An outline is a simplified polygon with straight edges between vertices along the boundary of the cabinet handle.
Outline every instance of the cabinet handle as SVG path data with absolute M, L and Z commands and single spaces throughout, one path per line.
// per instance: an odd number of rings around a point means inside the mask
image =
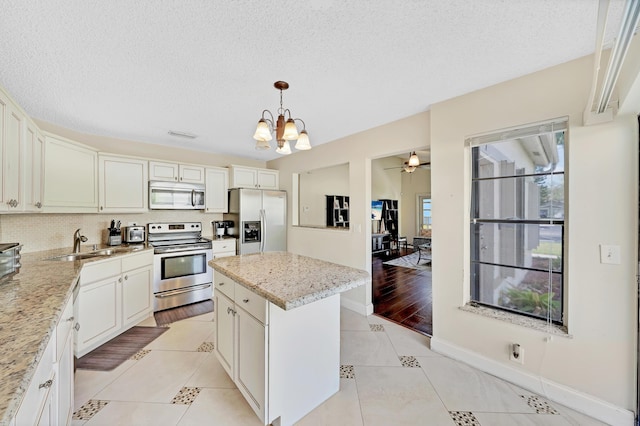
M 178 178 L 177 176 L 173 178 L 175 179 L 173 180 L 176 180 L 177 182 Z
M 128 280 L 128 275 L 125 275 L 124 278 L 126 280 Z
M 235 316 L 236 312 L 236 311 L 232 309 L 229 306 L 227 309 L 227 314 L 231 314 L 230 313 Z
M 42 207 L 42 203 L 40 202 L 38 202 L 34 205 L 39 209 Z
M 250 299 L 246 298 L 242 300 L 244 303 L 248 303 L 250 301 L 248 300 Z
M 123 281 L 122 277 L 121 276 L 118 280 L 119 283 L 122 283 Z
M 74 319 L 74 316 L 72 316 L 70 317 L 65 320 L 66 322 L 70 322 L 74 321 L 75 317 Z
M 76 323 L 74 327 L 75 330 L 78 331 L 79 331 L 80 327 L 80 324 L 78 323 Z
M 39 389 L 46 388 L 50 388 L 52 386 L 53 382 L 54 381 L 50 379 L 39 385 Z
M 221 282 L 217 285 L 222 286 L 224 286 L 225 283 L 223 282 Z
M 100 206 L 100 210 L 102 211 L 104 209 L 103 206 Z

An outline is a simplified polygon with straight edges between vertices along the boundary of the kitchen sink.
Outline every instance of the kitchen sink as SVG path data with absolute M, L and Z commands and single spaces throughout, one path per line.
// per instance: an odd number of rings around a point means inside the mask
M 48 261 L 74 261 L 98 257 L 108 257 L 117 254 L 130 253 L 141 250 L 145 247 L 144 246 L 134 247 L 128 246 L 130 247 L 120 247 L 108 248 L 81 253 L 73 253 L 56 256 L 42 259 Z
M 91 258 L 102 256 L 102 255 L 94 253 L 71 253 L 73 254 L 68 254 L 42 259 L 49 261 L 74 261 Z

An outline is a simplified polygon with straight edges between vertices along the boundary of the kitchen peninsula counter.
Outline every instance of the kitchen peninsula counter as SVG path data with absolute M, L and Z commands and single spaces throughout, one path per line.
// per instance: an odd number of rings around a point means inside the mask
M 215 259 L 208 263 L 214 270 L 215 353 L 220 363 L 263 424 L 292 425 L 329 398 L 339 390 L 340 350 L 340 293 L 368 283 L 371 278 L 366 271 L 286 252 L 268 252 Z
M 208 263 L 213 269 L 225 275 L 284 310 L 288 310 L 305 305 L 347 290 L 366 284 L 371 277 L 366 271 L 287 252 L 265 252 L 265 253 L 228 257 L 213 260 Z
M 72 252 L 71 248 L 52 250 L 22 254 L 20 273 L 0 279 L 0 367 L 0 425 L 8 424 L 18 409 L 44 351 L 62 315 L 62 311 L 72 294 L 83 266 L 88 263 L 104 260 L 108 257 L 97 257 L 74 261 L 47 261 L 43 259 Z M 111 257 L 131 253 L 124 251 Z

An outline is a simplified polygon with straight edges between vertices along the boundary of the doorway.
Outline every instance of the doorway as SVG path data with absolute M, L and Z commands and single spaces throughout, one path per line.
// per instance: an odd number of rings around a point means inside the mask
M 372 160 L 371 167 L 372 233 L 372 298 L 374 313 L 426 335 L 432 336 L 432 293 L 430 252 L 418 249 L 418 245 L 423 245 L 426 239 L 430 239 L 431 221 L 430 173 L 429 150 L 415 150 L 420 160 L 420 167 L 407 170 L 408 153 Z M 397 207 L 396 215 L 397 221 L 395 232 L 392 226 L 385 226 L 385 212 L 380 215 L 373 211 L 380 203 Z M 382 221 L 377 220 L 381 215 Z

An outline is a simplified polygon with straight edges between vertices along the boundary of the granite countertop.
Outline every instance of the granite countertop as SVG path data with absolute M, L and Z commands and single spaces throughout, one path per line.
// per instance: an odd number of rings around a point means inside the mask
M 267 252 L 265 253 L 227 257 L 212 260 L 208 263 L 213 269 L 227 276 L 252 291 L 285 310 L 289 310 L 365 284 L 370 280 L 370 275 L 365 271 L 313 258 L 286 252 Z
M 66 303 L 71 296 L 83 265 L 89 263 L 112 258 L 117 255 L 91 258 L 77 261 L 43 261 L 43 259 L 72 252 L 71 248 L 59 249 L 22 254 L 20 273 L 0 279 L 0 366 L 0 425 L 8 424 L 14 415 L 22 400 L 42 355 L 59 320 Z M 118 255 L 129 255 L 132 251 L 120 251 Z M 100 249 L 114 247 L 100 246 Z M 83 252 L 91 250 L 83 248 Z M 152 250 L 146 247 L 142 250 Z

